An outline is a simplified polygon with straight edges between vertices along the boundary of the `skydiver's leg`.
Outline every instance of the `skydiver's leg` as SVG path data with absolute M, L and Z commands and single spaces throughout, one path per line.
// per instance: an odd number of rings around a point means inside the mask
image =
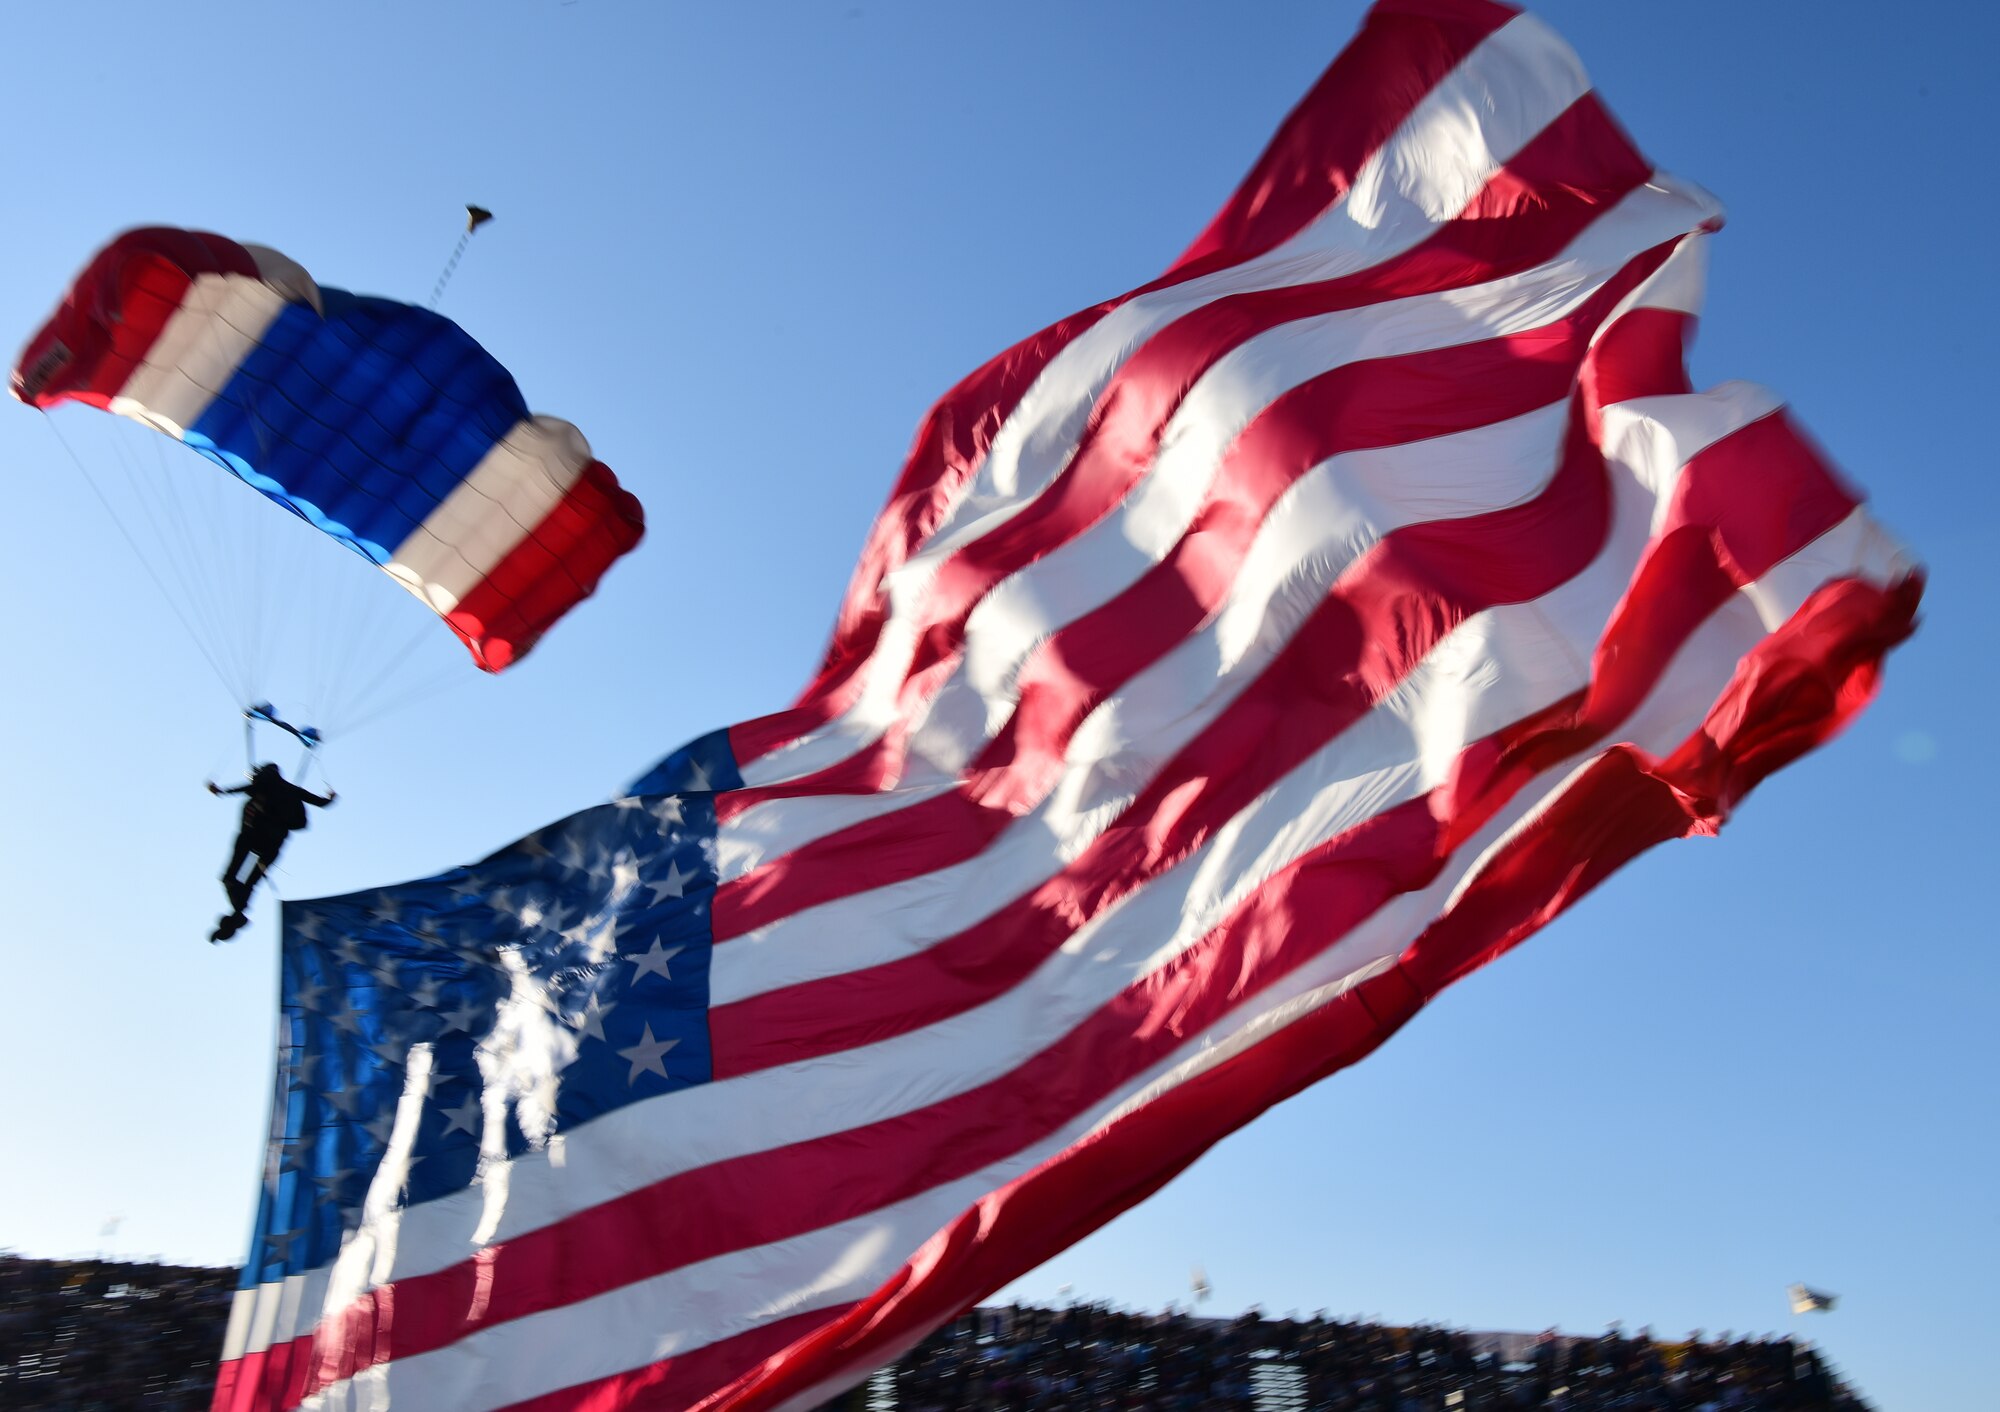
M 250 848 L 254 861 L 242 887 L 245 902 L 275 861 L 282 849 L 287 835 L 282 832 L 274 837 L 261 837 L 253 841 Z M 243 904 L 239 904 L 237 910 L 243 910 Z
M 246 833 L 239 832 L 230 858 L 221 876 L 222 884 L 234 910 L 241 912 L 247 903 L 252 884 L 246 884 L 240 881 L 240 875 L 252 850 L 252 841 Z

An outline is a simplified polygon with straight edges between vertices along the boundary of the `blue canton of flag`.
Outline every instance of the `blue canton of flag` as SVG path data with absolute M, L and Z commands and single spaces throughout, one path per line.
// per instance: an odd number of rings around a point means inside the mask
M 716 820 L 710 794 L 741 785 L 720 732 L 673 753 L 624 796 L 565 818 L 478 862 L 422 880 L 284 908 L 279 1078 L 246 1288 L 327 1265 L 366 1211 L 433 1201 L 472 1186 L 483 1165 L 557 1142 L 566 1129 L 632 1102 L 709 1081 L 711 1071 L 707 1013 Z

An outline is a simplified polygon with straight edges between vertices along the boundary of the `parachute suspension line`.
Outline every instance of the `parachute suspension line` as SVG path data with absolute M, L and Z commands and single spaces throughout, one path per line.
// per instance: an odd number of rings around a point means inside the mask
M 215 675 L 226 693 L 234 698 L 237 694 L 222 667 L 189 620 L 141 549 L 136 539 L 83 461 L 47 411 L 43 417 L 75 467 L 131 549 L 135 557 Z
M 427 306 L 431 311 L 436 309 L 448 284 L 477 229 L 493 218 L 493 212 L 469 203 L 466 208 L 467 222 L 437 279 Z
M 153 446 L 157 475 L 144 476 L 130 457 L 125 460 L 138 494 L 140 480 L 150 481 L 156 497 L 171 515 L 177 527 L 175 534 L 161 536 L 161 542 L 169 552 L 177 545 L 187 559 L 185 578 L 190 590 L 190 599 L 202 612 L 217 654 L 228 658 L 241 691 L 250 690 L 250 667 L 234 648 L 228 628 L 227 585 L 222 582 L 219 566 L 231 562 L 222 545 L 214 516 L 191 515 L 179 487 L 180 479 L 169 459 L 164 438 L 148 436 L 147 441 Z M 195 527 L 197 519 L 204 525 L 213 551 L 204 555 Z M 122 438 L 118 443 L 121 454 L 125 449 Z
M 393 714 L 434 694 L 454 682 L 463 683 L 470 678 L 461 663 L 454 662 L 438 671 L 431 673 L 411 684 L 408 689 L 392 697 L 357 719 L 344 725 L 342 732 L 343 736 L 350 736 L 367 724 Z
M 222 630 L 219 610 L 210 606 L 200 590 L 206 582 L 190 551 L 191 542 L 169 531 L 163 519 L 168 504 L 167 491 L 157 478 L 143 475 L 138 459 L 123 436 L 113 436 L 112 443 L 126 482 L 126 493 L 120 497 L 124 503 L 136 504 L 145 516 L 156 551 L 180 589 L 179 601 L 197 621 L 197 629 L 217 660 L 225 666 L 234 682 L 242 683 L 241 664 L 227 651 L 227 634 Z
M 343 694 L 339 700 L 337 712 L 330 707 L 326 714 L 329 718 L 345 722 L 347 712 L 372 704 L 376 695 L 425 640 L 433 636 L 436 630 L 434 623 L 423 623 L 397 651 L 359 688 Z M 454 672 L 460 668 L 460 663 L 453 662 Z

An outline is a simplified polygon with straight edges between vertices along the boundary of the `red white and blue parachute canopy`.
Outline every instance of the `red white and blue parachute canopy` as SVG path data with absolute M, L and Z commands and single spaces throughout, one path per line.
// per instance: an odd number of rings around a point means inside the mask
M 489 672 L 517 660 L 643 537 L 643 511 L 570 423 L 532 414 L 507 370 L 456 324 L 427 309 L 318 286 L 300 265 L 276 252 L 203 232 L 151 227 L 122 234 L 94 257 L 23 352 L 11 377 L 14 396 L 40 408 L 75 400 L 138 420 L 177 438 L 376 564 L 439 614 Z

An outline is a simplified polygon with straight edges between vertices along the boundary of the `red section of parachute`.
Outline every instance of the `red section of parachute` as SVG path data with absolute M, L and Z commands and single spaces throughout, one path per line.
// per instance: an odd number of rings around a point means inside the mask
M 124 233 L 101 250 L 75 279 L 54 316 L 29 340 L 14 368 L 11 391 L 21 401 L 45 408 L 70 400 L 105 408 L 145 358 L 196 277 L 209 272 L 258 276 L 257 264 L 240 244 L 210 233 L 168 228 L 143 228 Z
M 645 531 L 641 503 L 621 486 L 607 467 L 593 460 L 563 498 L 444 618 L 484 670 L 498 672 L 527 652 L 542 633 L 575 604 L 591 594 L 609 566 L 638 543 Z

